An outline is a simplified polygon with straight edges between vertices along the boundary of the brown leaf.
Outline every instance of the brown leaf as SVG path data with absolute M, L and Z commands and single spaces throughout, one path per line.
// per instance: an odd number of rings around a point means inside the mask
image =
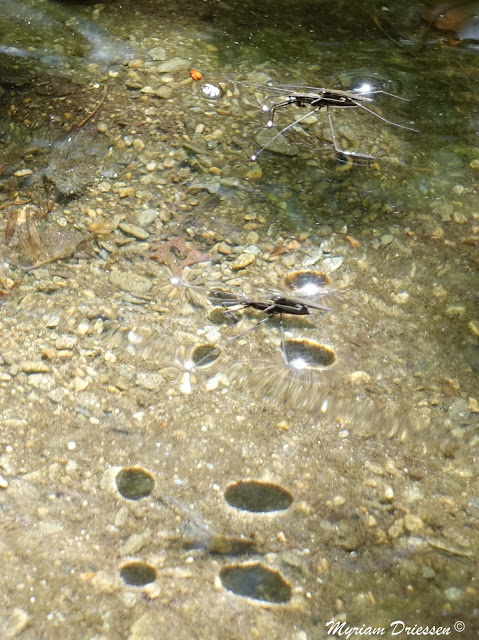
M 174 272 L 180 271 L 183 267 L 202 262 L 209 261 L 211 256 L 204 254 L 197 249 L 188 246 L 183 236 L 174 237 L 158 246 L 152 254 L 150 254 L 150 258 L 160 263 L 166 265 Z
M 19 213 L 19 211 L 17 208 L 9 217 L 5 229 L 5 243 L 8 247 L 12 239 L 16 229 L 17 225 L 17 221 Z

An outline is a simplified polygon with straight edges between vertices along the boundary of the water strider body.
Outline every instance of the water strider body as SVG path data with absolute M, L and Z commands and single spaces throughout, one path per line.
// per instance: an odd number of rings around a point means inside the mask
M 246 298 L 241 298 L 234 300 L 222 302 L 223 306 L 238 306 L 239 309 L 250 308 L 263 312 L 270 317 L 277 315 L 311 315 L 310 309 L 314 309 L 328 312 L 328 308 L 287 298 L 280 295 L 272 295 L 269 300 L 254 300 Z

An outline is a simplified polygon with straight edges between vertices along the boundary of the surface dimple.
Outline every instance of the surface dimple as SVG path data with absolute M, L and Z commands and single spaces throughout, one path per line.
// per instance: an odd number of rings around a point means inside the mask
M 280 604 L 289 602 L 291 598 L 291 588 L 279 572 L 270 569 L 259 563 L 249 564 L 224 567 L 220 573 L 220 578 L 223 585 L 227 590 L 237 595 L 262 601 Z
M 247 481 L 240 481 L 229 486 L 225 492 L 225 499 L 228 504 L 236 509 L 259 513 L 265 513 L 285 510 L 289 508 L 293 501 L 292 495 L 285 489 L 277 485 L 270 483 L 251 480 Z

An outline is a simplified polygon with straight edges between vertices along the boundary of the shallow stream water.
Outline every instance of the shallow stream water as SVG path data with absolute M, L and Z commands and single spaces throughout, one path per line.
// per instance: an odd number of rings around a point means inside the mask
M 479 415 L 479 263 L 477 43 L 437 29 L 430 18 L 434 6 L 364 2 L 152 2 L 90 3 L 0 0 L 0 211 L 2 215 L 0 279 L 0 461 L 1 637 L 28 639 L 217 639 L 315 640 L 348 634 L 406 638 L 449 628 L 448 638 L 476 638 L 479 634 L 477 446 Z M 338 99 L 354 99 L 349 108 L 330 107 L 337 147 L 336 151 L 326 110 L 297 94 L 324 96 L 325 87 Z M 270 128 L 271 107 L 286 99 L 293 103 L 277 110 Z

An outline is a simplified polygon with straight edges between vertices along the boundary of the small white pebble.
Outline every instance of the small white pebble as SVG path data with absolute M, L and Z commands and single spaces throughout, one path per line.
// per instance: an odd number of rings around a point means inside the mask
M 404 304 L 408 301 L 410 297 L 408 292 L 401 292 L 397 294 L 391 294 L 391 297 L 396 304 Z
M 394 498 L 394 490 L 391 488 L 393 487 L 387 486 L 384 492 L 383 499 L 384 501 L 391 502 Z
M 67 444 L 67 448 L 70 452 L 71 451 L 75 450 L 77 445 L 75 441 L 69 441 Z
M 109 350 L 105 352 L 104 357 L 105 361 L 109 363 L 113 363 L 116 362 L 117 359 L 115 355 L 112 351 Z
M 65 471 L 68 473 L 72 473 L 76 471 L 78 467 L 78 464 L 73 460 L 69 460 L 66 465 L 65 467 Z

